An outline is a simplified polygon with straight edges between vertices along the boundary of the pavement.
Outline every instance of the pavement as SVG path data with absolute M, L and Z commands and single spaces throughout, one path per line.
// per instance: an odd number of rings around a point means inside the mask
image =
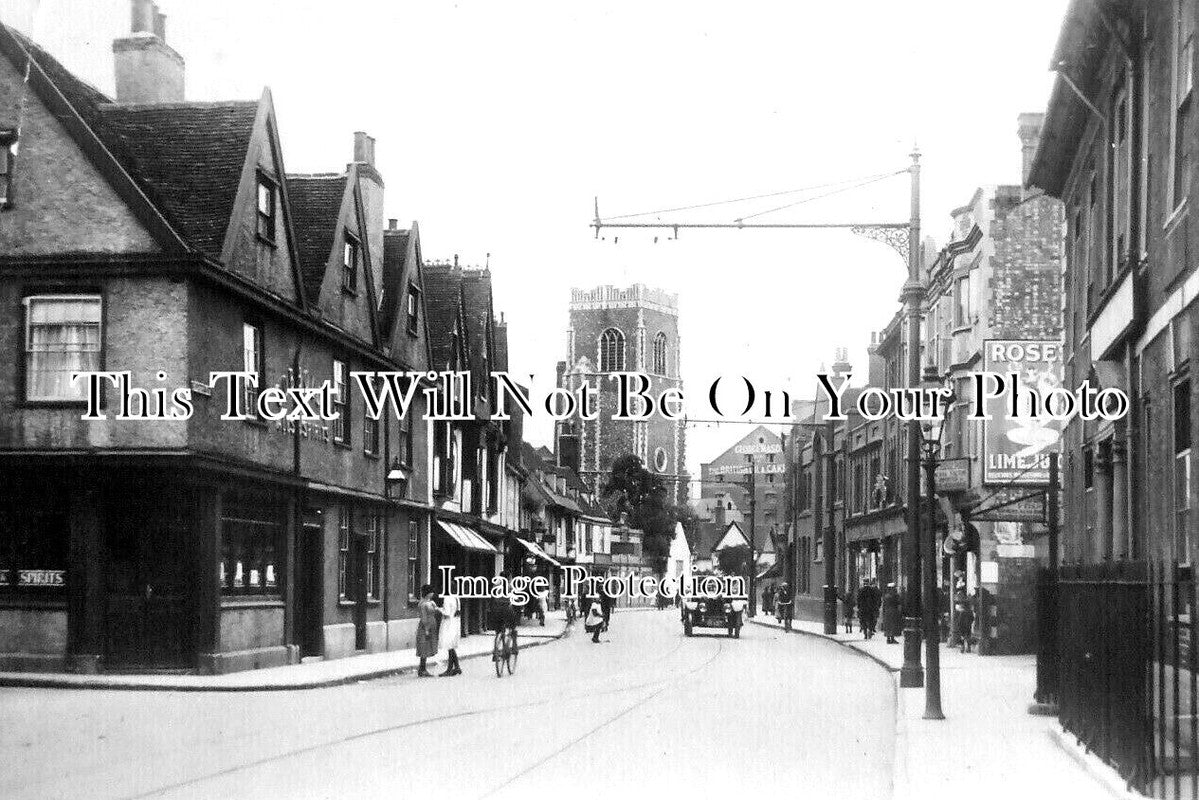
M 923 688 L 900 689 L 897 683 L 903 660 L 903 643 L 887 644 L 881 633 L 866 641 L 860 632 L 846 634 L 842 623 L 836 636 L 823 634 L 823 623 L 795 620 L 792 627 L 801 637 L 826 639 L 865 656 L 894 675 L 897 703 L 895 800 L 949 797 L 992 798 L 1017 798 L 1068 797 L 1072 800 L 1130 798 L 1113 771 L 1096 757 L 1066 743 L 1056 718 L 1028 714 L 1036 682 L 1035 656 L 981 656 L 941 645 L 941 706 L 945 720 L 924 720 L 926 696 Z M 754 626 L 780 630 L 781 626 L 773 617 L 757 615 Z
M 701 632 L 685 638 L 676 610 L 617 613 L 598 645 L 574 629 L 550 646 L 522 651 L 515 674 L 498 678 L 485 660 L 466 661 L 461 677 L 425 679 L 404 675 L 303 692 L 192 692 L 70 691 L 24 688 L 0 688 L 0 796 L 8 800 L 81 797 L 97 800 L 121 798 L 367 798 L 425 796 L 457 798 L 624 797 L 742 797 L 779 795 L 819 800 L 874 800 L 890 796 L 895 762 L 895 690 L 885 670 L 838 644 L 748 625 L 739 639 Z
M 46 672 L 0 672 L 0 686 L 36 688 L 226 692 L 295 690 L 322 688 L 414 672 L 419 664 L 414 648 L 351 656 L 338 659 L 309 661 L 301 664 L 242 671 L 218 675 L 172 674 L 85 674 Z M 535 647 L 564 636 L 567 628 L 564 612 L 548 613 L 544 627 L 532 620 L 523 620 L 518 629 L 518 639 L 522 648 Z M 458 652 L 460 660 L 491 656 L 494 637 L 489 633 L 462 637 Z M 439 652 L 438 657 L 429 660 L 430 670 L 445 663 L 445 654 Z

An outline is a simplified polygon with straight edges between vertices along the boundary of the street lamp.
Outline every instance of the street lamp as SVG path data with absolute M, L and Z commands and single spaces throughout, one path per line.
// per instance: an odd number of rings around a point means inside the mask
M 926 706 L 923 719 L 941 720 L 945 718 L 941 707 L 939 653 L 940 642 L 938 593 L 937 589 L 936 500 L 935 471 L 939 462 L 940 443 L 944 428 L 945 419 L 939 401 L 932 418 L 922 423 L 922 461 L 927 489 L 928 523 L 920 542 L 921 556 L 923 562 L 922 581 L 923 632 L 925 645 L 925 684 Z M 932 365 L 925 369 L 921 388 L 935 390 L 941 387 L 941 379 Z M 952 397 L 943 409 L 946 414 L 953 407 Z

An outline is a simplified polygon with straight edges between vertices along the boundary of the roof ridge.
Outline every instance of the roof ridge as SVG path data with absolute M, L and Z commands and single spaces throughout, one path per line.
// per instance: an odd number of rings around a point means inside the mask
M 98 104 L 97 109 L 101 111 L 120 110 L 138 111 L 147 110 L 166 110 L 190 108 L 253 107 L 257 107 L 259 100 L 242 100 L 178 101 L 158 103 L 121 103 L 109 99 L 108 102 Z

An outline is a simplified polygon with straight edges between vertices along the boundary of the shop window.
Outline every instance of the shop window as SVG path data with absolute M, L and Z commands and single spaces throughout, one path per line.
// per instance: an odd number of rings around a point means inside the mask
M 335 442 L 348 446 L 350 442 L 350 410 L 348 384 L 348 368 L 346 362 L 334 358 L 333 363 L 333 390 L 334 394 L 333 405 L 336 417 L 333 421 L 333 438 Z
M 416 600 L 421 575 L 420 564 L 420 532 L 419 521 L 411 519 L 408 523 L 407 548 L 407 579 L 408 595 L 411 602 Z
M 38 596 L 59 594 L 65 587 L 69 545 L 69 521 L 64 511 L 37 507 L 27 502 L 22 504 L 19 514 L 15 506 L 0 511 L 0 592 L 28 594 Z
M 72 381 L 72 373 L 99 370 L 101 366 L 101 298 L 97 295 L 45 295 L 25 297 L 25 400 L 37 402 L 83 402 L 86 398 L 86 384 L 82 381 Z
M 220 567 L 220 577 L 223 593 L 227 595 L 278 595 L 282 594 L 281 579 L 283 567 L 281 562 L 283 526 L 274 520 L 262 519 L 262 513 L 250 504 L 243 506 L 229 506 L 222 521 L 222 555 Z
M 262 172 L 257 175 L 257 234 L 261 240 L 271 245 L 275 243 L 277 196 L 276 183 Z
M 349 554 L 352 531 L 351 518 L 351 509 L 343 504 L 339 507 L 338 528 L 338 595 L 340 599 L 347 599 L 349 572 Z
M 380 547 L 382 524 L 381 516 L 374 512 L 369 512 L 367 519 L 367 535 L 365 545 L 366 550 L 364 567 L 366 572 L 366 593 L 368 598 L 374 600 L 380 598 Z

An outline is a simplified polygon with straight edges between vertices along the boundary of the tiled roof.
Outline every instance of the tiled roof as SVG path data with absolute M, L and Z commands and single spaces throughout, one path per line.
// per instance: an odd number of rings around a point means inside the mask
M 387 230 L 384 236 L 383 269 L 383 294 L 381 302 L 381 310 L 380 323 L 383 330 L 390 333 L 402 308 L 407 255 L 410 237 L 410 230 Z
M 491 278 L 489 270 L 468 269 L 463 271 L 463 298 L 469 344 L 468 348 L 469 366 L 475 386 L 484 387 L 489 380 L 488 372 L 495 368 L 485 360 L 490 357 L 488 336 L 489 324 L 492 320 L 492 295 Z
M 197 249 L 219 258 L 232 211 L 258 107 L 257 101 L 210 103 L 178 103 L 154 105 L 117 105 L 95 88 L 75 76 L 44 50 L 18 32 L 8 29 L 83 120 L 176 230 Z
M 105 105 L 100 110 L 107 130 L 120 141 L 124 151 L 126 169 L 147 188 L 151 197 L 180 233 L 196 247 L 213 257 L 220 257 L 239 185 L 258 107 L 257 101 L 218 103 L 188 103 L 145 106 Z
M 318 175 L 287 175 L 287 184 L 297 245 L 305 291 L 309 301 L 315 301 L 319 295 L 337 228 L 347 177 L 343 174 L 322 174 Z
M 450 362 L 453 346 L 452 333 L 457 322 L 460 310 L 462 285 L 462 269 L 444 264 L 426 264 L 424 270 L 425 304 L 433 362 L 430 368 L 438 370 L 442 369 Z

